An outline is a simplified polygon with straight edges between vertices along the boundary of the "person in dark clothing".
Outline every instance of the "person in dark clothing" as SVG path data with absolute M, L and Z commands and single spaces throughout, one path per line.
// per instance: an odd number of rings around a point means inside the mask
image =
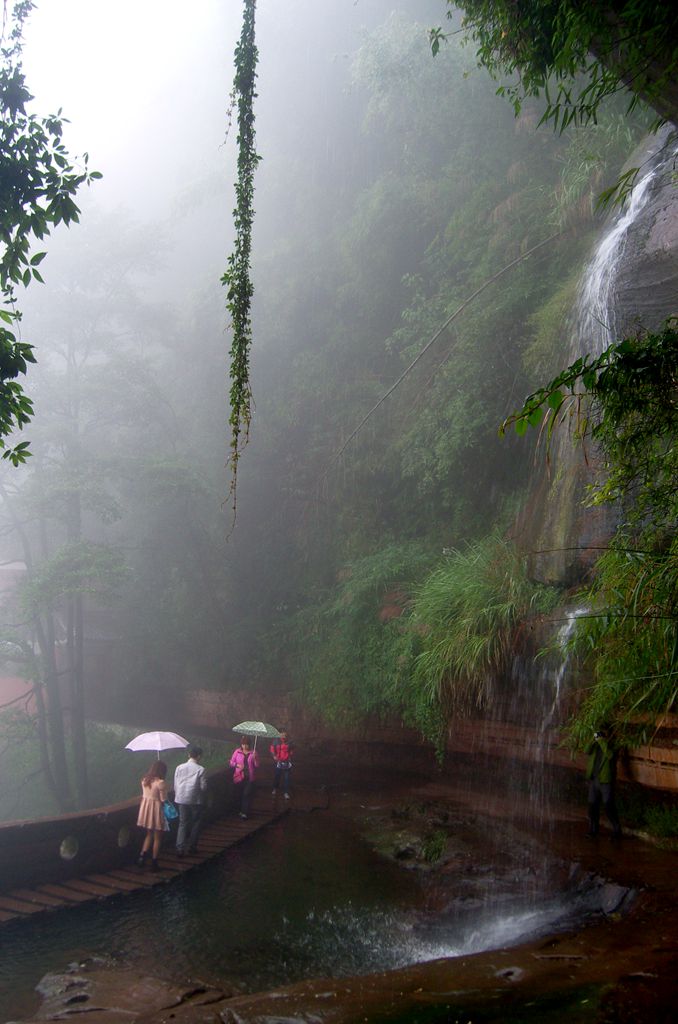
M 588 809 L 589 829 L 586 836 L 596 837 L 599 832 L 600 807 L 602 802 L 607 817 L 612 827 L 613 838 L 621 838 L 621 828 L 614 797 L 617 755 L 608 729 L 602 728 L 595 733 L 593 739 L 586 752 L 588 756 L 585 776 L 588 782 Z

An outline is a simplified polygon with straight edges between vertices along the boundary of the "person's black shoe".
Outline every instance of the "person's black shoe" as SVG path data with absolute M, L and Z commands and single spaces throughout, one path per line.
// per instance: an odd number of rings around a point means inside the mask
M 159 872 L 160 870 L 159 866 L 158 861 L 157 859 L 152 859 L 151 864 L 151 870 L 154 872 Z
M 185 855 L 185 851 L 181 848 L 177 848 L 176 851 L 176 856 L 179 858 L 183 858 Z
M 590 830 L 585 833 L 585 838 L 590 839 L 594 839 L 598 838 L 598 832 L 590 831 Z
M 146 860 L 147 855 L 146 852 L 142 852 L 137 859 L 137 867 L 144 867 Z

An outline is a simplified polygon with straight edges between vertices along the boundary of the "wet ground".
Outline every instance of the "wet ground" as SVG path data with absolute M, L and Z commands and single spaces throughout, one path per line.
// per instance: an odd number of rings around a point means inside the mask
M 269 837 L 268 867 L 257 883 L 270 914 L 254 913 L 246 889 L 224 905 L 209 873 L 203 876 L 204 901 L 217 917 L 202 916 L 189 945 L 203 951 L 195 964 L 183 964 L 177 950 L 176 898 L 172 917 L 166 907 L 144 943 L 137 940 L 130 959 L 121 948 L 113 972 L 108 964 L 75 971 L 42 1011 L 45 1020 L 69 1008 L 88 1010 L 88 1024 L 135 1020 L 192 1024 L 224 1024 L 240 1022 L 393 1022 L 578 1021 L 605 1024 L 674 1020 L 678 983 L 678 855 L 637 838 L 586 840 L 583 807 L 553 806 L 545 822 L 535 822 L 531 802 L 439 782 L 403 789 L 375 782 L 367 789 L 332 787 L 329 813 L 312 789 L 299 788 L 295 799 L 299 853 L 291 878 L 283 870 L 293 832 Z M 269 972 L 261 966 L 266 947 L 278 941 L 281 922 L 273 894 L 302 884 L 321 894 L 312 920 L 305 909 L 289 926 L 282 945 L 283 966 Z M 311 855 L 307 829 L 344 851 L 345 878 L 340 878 Z M 204 955 L 216 918 L 228 914 L 232 950 L 219 961 Z M 353 822 L 368 837 L 370 847 L 349 855 Z M 490 827 L 469 827 L 478 814 Z M 492 950 L 487 950 L 487 928 L 493 928 Z M 373 893 L 372 907 L 364 907 L 364 893 Z M 168 961 L 177 964 L 171 981 L 166 969 Z M 162 977 L 164 986 L 154 987 L 153 975 Z M 137 988 L 139 1006 L 128 1005 Z M 402 900 L 393 905 L 393 886 Z M 129 970 L 144 972 L 135 982 Z

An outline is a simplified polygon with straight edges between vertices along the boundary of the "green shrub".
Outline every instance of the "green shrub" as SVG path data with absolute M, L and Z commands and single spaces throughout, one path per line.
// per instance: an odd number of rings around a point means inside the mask
M 558 599 L 558 592 L 529 580 L 524 560 L 512 544 L 497 535 L 492 535 L 484 540 L 450 552 L 444 565 L 429 576 L 416 593 L 411 620 L 411 628 L 421 636 L 421 649 L 414 663 L 414 683 L 431 703 L 439 702 L 455 713 L 466 713 L 487 703 L 494 680 L 504 667 L 513 651 L 518 627 L 527 617 L 550 610 Z
M 645 818 L 645 823 L 649 832 L 653 835 L 663 838 L 678 836 L 678 807 L 661 804 L 662 805 L 651 806 L 646 809 Z

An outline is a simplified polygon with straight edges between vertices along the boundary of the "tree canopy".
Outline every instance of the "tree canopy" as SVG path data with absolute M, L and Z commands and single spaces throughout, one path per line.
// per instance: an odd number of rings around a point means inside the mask
M 43 250 L 32 254 L 31 249 L 36 240 L 41 242 L 58 223 L 70 224 L 78 221 L 79 211 L 74 198 L 80 186 L 102 175 L 88 170 L 86 153 L 79 169 L 74 166 L 62 140 L 64 122 L 60 110 L 55 116 L 39 117 L 25 110 L 32 97 L 27 87 L 21 64 L 24 24 L 34 6 L 31 0 L 22 0 L 14 4 L 0 47 L 0 290 L 4 307 L 0 312 L 0 448 L 4 449 L 2 457 L 17 465 L 29 455 L 27 441 L 8 447 L 5 440 L 15 429 L 25 427 L 33 414 L 33 404 L 16 377 L 26 373 L 28 362 L 36 362 L 32 346 L 21 339 L 18 330 L 21 314 L 16 305 L 16 286 L 28 287 L 32 281 L 43 282 L 39 267 L 46 255 Z
M 601 3 L 584 0 L 448 0 L 449 7 L 463 10 L 462 29 L 477 43 L 477 59 L 494 76 L 518 76 L 499 89 L 510 97 L 517 112 L 526 96 L 544 96 L 547 105 L 542 118 L 561 130 L 571 123 L 584 124 L 596 119 L 603 99 L 624 89 L 632 91 L 632 105 L 642 98 L 665 120 L 678 121 L 678 8 L 655 0 L 607 0 Z M 436 51 L 443 31 L 432 30 L 432 45 Z

